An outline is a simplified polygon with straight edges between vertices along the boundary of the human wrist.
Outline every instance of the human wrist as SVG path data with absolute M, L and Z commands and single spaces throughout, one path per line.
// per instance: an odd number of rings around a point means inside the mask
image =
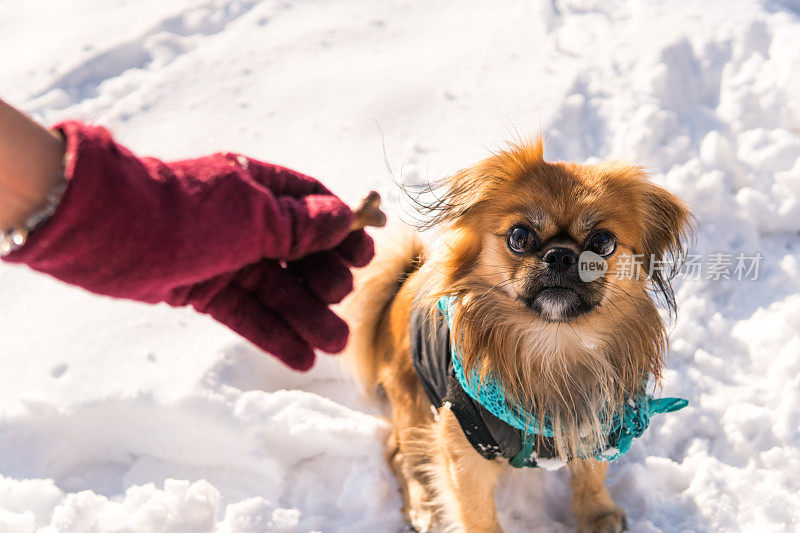
M 64 156 L 66 152 L 66 143 L 59 131 L 49 131 L 15 108 L 0 100 L 0 230 L 20 224 L 44 205 L 49 194 L 58 181 L 63 170 Z
M 39 135 L 31 150 L 39 159 L 32 165 L 24 166 L 16 172 L 0 171 L 0 258 L 24 246 L 29 234 L 41 227 L 54 213 L 66 188 L 64 161 L 66 152 L 66 141 L 60 132 L 56 130 L 49 131 L 41 129 L 49 135 Z
M 15 213 L 20 213 L 16 219 L 9 216 L 10 225 L 0 226 L 0 258 L 5 257 L 24 246 L 30 234 L 42 227 L 55 213 L 67 188 L 67 184 L 62 169 L 57 175 L 52 186 L 42 202 L 37 202 L 37 206 L 32 210 L 24 204 Z
M 5 183 L 0 182 L 0 231 L 22 224 L 36 209 L 39 203 L 29 196 L 25 195 L 20 195 L 18 191 L 6 187 Z

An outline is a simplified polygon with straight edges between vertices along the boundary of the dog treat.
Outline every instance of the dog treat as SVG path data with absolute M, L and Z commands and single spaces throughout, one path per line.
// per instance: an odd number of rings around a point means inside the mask
M 355 231 L 360 230 L 366 227 L 383 227 L 386 223 L 386 215 L 380 208 L 381 196 L 375 191 L 371 191 L 362 201 L 357 209 L 354 210 L 355 218 L 351 227 L 351 231 Z

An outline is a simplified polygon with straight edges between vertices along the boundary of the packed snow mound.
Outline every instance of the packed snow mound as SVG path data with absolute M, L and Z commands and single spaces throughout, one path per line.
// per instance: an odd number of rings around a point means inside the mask
M 314 174 L 352 203 L 373 188 L 396 200 L 392 179 L 424 184 L 470 164 L 504 143 L 543 131 L 548 160 L 624 159 L 644 166 L 656 181 L 687 200 L 698 218 L 693 252 L 702 270 L 675 283 L 680 312 L 674 325 L 663 394 L 690 399 L 690 408 L 653 421 L 652 429 L 610 471 L 610 491 L 628 514 L 631 531 L 783 531 L 800 529 L 800 73 L 800 5 L 793 1 L 723 2 L 563 1 L 443 3 L 210 0 L 73 1 L 5 0 L 0 25 L 6 55 L 0 81 L 2 97 L 48 123 L 70 117 L 105 125 L 137 152 L 174 159 L 229 149 Z M 310 374 L 294 374 L 209 319 L 190 312 L 96 297 L 20 268 L 2 264 L 0 274 L 0 532 L 118 532 L 403 531 L 397 486 L 383 460 L 382 443 L 388 428 L 377 407 L 367 404 L 333 358 L 323 356 Z M 498 488 L 500 520 L 506 531 L 573 531 L 567 473 L 513 470 Z M 761 255 L 756 271 L 736 272 L 737 258 Z M 390 201 L 389 213 L 403 219 L 406 208 Z

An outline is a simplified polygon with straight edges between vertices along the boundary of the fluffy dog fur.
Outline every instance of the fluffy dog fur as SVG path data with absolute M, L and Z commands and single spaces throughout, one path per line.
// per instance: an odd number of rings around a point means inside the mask
M 463 531 L 499 531 L 493 499 L 494 488 L 507 460 L 487 461 L 472 449 L 453 414 L 445 406 L 435 414 L 412 366 L 409 350 L 409 319 L 413 301 L 422 301 L 432 309 L 440 295 L 458 295 L 451 335 L 462 351 L 464 367 L 498 377 L 511 399 L 543 421 L 546 412 L 553 422 L 557 452 L 564 459 L 591 456 L 602 444 L 601 420 L 608 419 L 626 400 L 641 392 L 647 375 L 659 382 L 666 345 L 665 329 L 650 293 L 661 295 L 673 311 L 674 301 L 667 276 L 649 268 L 680 255 L 691 214 L 678 198 L 650 182 L 640 168 L 619 164 L 586 165 L 544 162 L 540 139 L 498 153 L 446 180 L 441 199 L 427 206 L 431 223 L 443 229 L 437 245 L 427 252 L 415 234 L 378 236 L 378 256 L 359 276 L 355 292 L 344 305 L 352 330 L 348 356 L 368 391 L 379 391 L 390 406 L 393 430 L 386 445 L 387 458 L 400 483 L 406 517 L 418 531 L 435 530 L 439 525 Z M 607 465 L 593 460 L 569 460 L 574 494 L 572 508 L 581 531 L 622 531 L 624 512 L 615 504 L 603 482 Z M 570 281 L 567 289 L 553 286 L 544 253 L 555 244 L 579 254 L 598 227 L 616 236 L 616 250 L 606 258 L 609 266 L 605 277 L 587 283 Z M 507 244 L 510 228 L 521 224 L 535 233 L 538 244 L 528 253 L 513 253 Z M 644 255 L 639 267 L 632 254 Z M 614 275 L 632 267 L 624 276 Z

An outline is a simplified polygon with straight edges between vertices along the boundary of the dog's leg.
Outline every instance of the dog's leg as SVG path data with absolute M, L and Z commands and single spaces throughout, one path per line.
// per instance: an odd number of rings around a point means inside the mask
M 425 432 L 412 428 L 407 428 L 400 430 L 396 428 L 392 433 L 387 443 L 387 461 L 391 467 L 398 481 L 403 501 L 403 513 L 410 525 L 419 533 L 426 533 L 432 531 L 436 524 L 436 512 L 433 495 L 424 478 L 424 470 L 420 448 L 425 445 L 419 440 L 425 436 Z M 400 433 L 403 437 L 398 437 L 396 432 Z M 420 437 L 416 437 L 415 433 L 420 433 Z
M 438 449 L 436 483 L 440 503 L 447 517 L 459 531 L 467 533 L 494 533 L 503 531 L 498 523 L 494 497 L 494 489 L 504 466 L 497 462 L 487 460 L 477 453 L 468 442 L 457 420 L 448 407 L 444 405 L 439 412 L 439 420 L 435 427 Z
M 573 493 L 572 510 L 577 520 L 579 528 L 582 533 L 618 533 L 626 530 L 626 519 L 624 511 L 614 502 L 604 482 L 608 464 L 591 459 L 575 460 L 569 463 Z

